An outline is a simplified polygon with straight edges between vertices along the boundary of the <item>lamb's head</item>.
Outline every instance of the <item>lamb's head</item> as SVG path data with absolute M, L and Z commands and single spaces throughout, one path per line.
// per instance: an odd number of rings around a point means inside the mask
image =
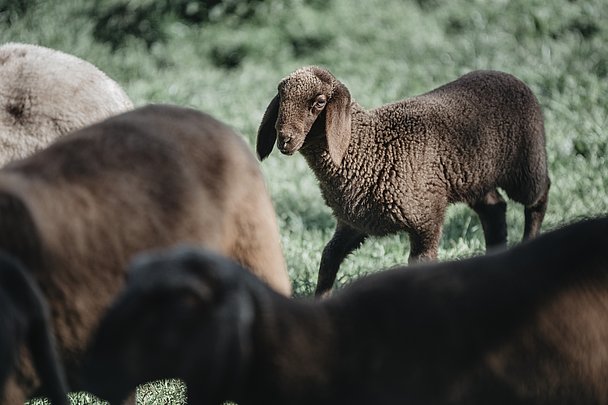
M 223 396 L 241 377 L 251 350 L 251 331 L 253 319 L 253 301 L 241 278 L 255 277 L 232 261 L 207 251 L 181 247 L 167 252 L 145 254 L 135 259 L 130 270 L 126 288 L 103 318 L 86 355 L 83 370 L 84 389 L 114 404 L 122 402 L 139 384 L 157 379 L 180 378 L 188 384 L 188 403 L 221 404 Z
M 258 156 L 262 160 L 269 155 L 276 141 L 278 149 L 285 154 L 291 155 L 305 146 L 311 129 L 317 120 L 324 120 L 324 125 L 320 125 L 321 131 L 324 131 L 328 150 L 333 162 L 339 167 L 350 142 L 351 130 L 351 121 L 350 110 L 351 98 L 348 89 L 327 70 L 313 66 L 298 69 L 283 79 L 278 86 L 278 93 L 269 104 L 263 118 L 258 131 L 257 150 Z

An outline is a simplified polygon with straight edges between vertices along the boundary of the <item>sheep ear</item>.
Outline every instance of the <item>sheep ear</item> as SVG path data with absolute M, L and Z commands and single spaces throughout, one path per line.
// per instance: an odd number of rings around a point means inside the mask
M 349 91 L 342 83 L 338 83 L 330 100 L 326 108 L 326 134 L 328 147 L 330 156 L 335 165 L 339 167 L 350 143 L 351 135 L 351 108 L 350 110 L 351 99 Z
M 275 125 L 278 117 L 279 103 L 278 93 L 271 101 L 266 110 L 259 128 L 258 130 L 256 147 L 257 155 L 260 160 L 264 160 L 271 152 L 276 141 L 277 135 Z
M 36 308 L 28 334 L 29 349 L 31 353 L 32 359 L 44 387 L 44 393 L 51 399 L 53 404 L 68 404 L 67 394 L 68 390 L 64 371 L 57 354 L 55 337 L 52 333 L 49 318 L 48 310 L 41 301 L 35 304 Z M 40 294 L 40 298 L 36 297 L 39 300 L 43 299 Z

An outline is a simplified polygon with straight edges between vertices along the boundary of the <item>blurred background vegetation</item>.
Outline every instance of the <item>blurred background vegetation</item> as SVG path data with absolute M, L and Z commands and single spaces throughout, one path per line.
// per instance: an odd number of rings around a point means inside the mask
M 122 85 L 137 105 L 155 102 L 172 103 L 204 110 L 235 127 L 253 146 L 257 127 L 280 79 L 300 66 L 312 64 L 324 65 L 348 86 L 355 100 L 369 108 L 424 92 L 475 69 L 496 69 L 512 73 L 526 82 L 535 92 L 544 108 L 552 189 L 544 229 L 550 229 L 579 218 L 608 212 L 608 23 L 608 3 L 604 0 L 379 0 L 356 1 L 340 0 L 130 0 L 0 0 L 0 37 L 2 42 L 15 41 L 39 44 L 67 52 L 94 63 Z M 277 211 L 286 258 L 297 295 L 310 295 L 314 287 L 321 250 L 333 232 L 335 222 L 321 198 L 316 181 L 301 156 L 285 157 L 275 151 L 262 165 Z M 345 261 L 338 276 L 340 286 L 366 273 L 407 261 L 409 246 L 406 234 L 372 239 Z M 466 206 L 457 205 L 448 210 L 440 252 L 441 260 L 465 257 L 483 252 L 483 238 L 478 220 Z M 523 207 L 511 202 L 508 213 L 510 244 L 518 242 L 523 230 Z M 162 393 L 139 395 L 141 403 L 168 403 Z

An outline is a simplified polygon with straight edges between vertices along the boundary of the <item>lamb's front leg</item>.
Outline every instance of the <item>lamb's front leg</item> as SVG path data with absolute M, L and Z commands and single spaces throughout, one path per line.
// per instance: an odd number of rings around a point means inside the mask
M 410 247 L 409 264 L 414 264 L 418 262 L 433 261 L 437 260 L 438 249 L 442 231 L 443 221 L 443 214 L 437 214 L 433 218 L 429 218 L 417 226 L 413 229 L 409 231 Z
M 349 254 L 359 247 L 364 241 L 367 235 L 353 228 L 348 225 L 338 221 L 333 237 L 327 244 L 324 249 L 322 255 L 315 294 L 317 296 L 327 295 L 333 286 L 340 265 L 345 258 Z

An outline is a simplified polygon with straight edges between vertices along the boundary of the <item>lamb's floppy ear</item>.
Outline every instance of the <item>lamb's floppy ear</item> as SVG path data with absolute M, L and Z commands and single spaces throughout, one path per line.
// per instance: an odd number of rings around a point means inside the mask
M 264 160 L 271 152 L 276 141 L 277 136 L 275 126 L 278 117 L 279 105 L 279 95 L 277 94 L 271 101 L 266 110 L 259 128 L 257 136 L 256 148 L 257 154 L 260 160 Z
M 351 135 L 351 98 L 348 89 L 342 83 L 338 82 L 326 108 L 326 134 L 329 153 L 334 164 L 339 167 L 350 143 Z

